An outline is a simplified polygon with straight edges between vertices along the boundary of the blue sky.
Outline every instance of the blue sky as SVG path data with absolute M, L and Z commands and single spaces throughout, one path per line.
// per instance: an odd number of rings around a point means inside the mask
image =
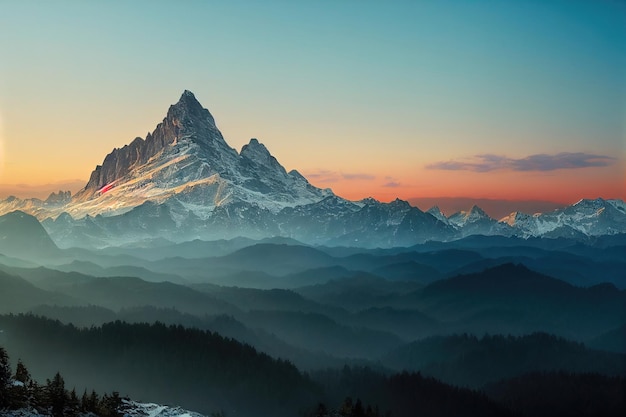
M 320 186 L 329 186 L 348 198 L 468 197 L 514 199 L 545 199 L 568 202 L 584 197 L 625 197 L 626 111 L 626 5 L 616 1 L 265 1 L 164 1 L 58 2 L 0 0 L 0 94 L 0 196 L 20 183 L 32 189 L 48 184 L 81 183 L 108 152 L 150 132 L 185 89 L 190 89 L 213 114 L 227 141 L 237 149 L 257 136 L 288 169 L 297 168 Z M 605 165 L 573 163 L 563 167 L 563 154 L 603 160 Z M 483 162 L 486 154 L 506 162 L 487 172 L 470 169 Z M 519 170 L 510 161 L 538 160 L 551 169 Z

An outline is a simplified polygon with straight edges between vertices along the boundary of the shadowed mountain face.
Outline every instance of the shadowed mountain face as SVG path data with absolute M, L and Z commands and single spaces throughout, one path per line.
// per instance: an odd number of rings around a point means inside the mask
M 17 276 L 0 271 L 0 313 L 18 313 L 27 312 L 34 308 L 44 304 L 69 305 L 79 305 L 80 301 L 67 295 L 44 290 Z
M 16 256 L 21 258 L 36 257 L 41 257 L 46 258 L 58 254 L 59 250 L 46 231 L 35 217 L 20 211 L 16 211 L 0 216 L 0 253 L 11 256 Z

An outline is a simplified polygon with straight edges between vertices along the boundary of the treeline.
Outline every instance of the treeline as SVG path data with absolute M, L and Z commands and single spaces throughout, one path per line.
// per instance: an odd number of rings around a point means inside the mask
M 560 416 L 583 417 L 622 417 L 626 415 L 626 380 L 625 375 L 612 377 L 591 373 L 573 373 L 562 371 L 556 372 L 535 372 L 487 385 L 485 391 L 489 397 L 509 407 L 524 417 L 547 417 Z
M 176 405 L 207 414 L 221 410 L 228 416 L 380 417 L 389 415 L 393 417 L 501 416 L 514 415 L 529 416 L 567 415 L 572 416 L 623 416 L 626 385 L 623 373 L 613 377 L 596 374 L 566 373 L 543 373 L 504 378 L 495 385 L 482 387 L 482 391 L 452 386 L 417 371 L 392 374 L 382 368 L 346 367 L 303 374 L 291 363 L 259 353 L 251 347 L 208 331 L 161 324 L 130 324 L 118 321 L 95 327 L 81 329 L 52 320 L 30 315 L 0 316 L 0 341 L 12 356 L 21 358 L 32 368 L 33 378 L 18 362 L 15 374 L 5 365 L 5 381 L 21 381 L 23 385 L 4 384 L 3 399 L 12 398 L 8 406 L 14 407 L 21 401 L 48 410 L 52 403 L 37 402 L 60 397 L 67 416 L 76 410 L 88 409 L 106 416 L 106 406 L 120 396 L 107 395 L 92 401 L 85 388 L 99 392 L 116 391 L 138 400 Z M 512 346 L 510 361 L 530 360 L 518 356 L 518 338 L 489 337 L 481 339 L 462 336 L 469 345 Z M 524 343 L 554 344 L 559 352 L 584 350 L 583 346 L 546 335 L 536 335 Z M 85 395 L 68 394 L 61 376 L 39 386 L 31 382 L 60 371 L 67 382 Z M 489 362 L 484 360 L 476 371 L 490 375 Z M 445 357 L 451 353 L 463 356 L 466 349 L 439 352 Z
M 382 359 L 382 363 L 392 369 L 412 371 L 420 370 L 423 374 L 431 376 L 450 384 L 478 388 L 488 383 L 537 371 L 566 371 L 580 373 L 597 373 L 609 376 L 626 375 L 626 354 L 622 354 L 589 349 L 584 344 L 541 332 L 522 336 L 486 335 L 480 338 L 469 334 L 432 337 L 410 343 L 392 352 Z
M 322 417 L 339 415 L 345 417 L 376 417 L 380 416 L 407 417 L 417 416 L 432 417 L 464 416 L 469 417 L 509 416 L 514 415 L 509 409 L 488 398 L 484 393 L 464 388 L 453 387 L 430 377 L 425 377 L 419 373 L 406 372 L 390 375 L 365 367 L 350 367 L 346 366 L 341 369 L 329 369 L 313 373 L 312 377 L 323 386 L 327 396 L 327 402 L 322 403 L 314 410 L 310 411 L 309 416 Z M 341 404 L 332 409 L 328 404 Z
M 120 408 L 122 404 L 122 399 L 117 391 L 100 397 L 93 389 L 89 395 L 86 389 L 79 399 L 75 389 L 69 391 L 65 387 L 65 381 L 58 371 L 51 380 L 47 379 L 45 384 L 40 384 L 32 378 L 26 366 L 22 361 L 18 360 L 14 374 L 12 372 L 7 351 L 0 345 L 0 412 L 24 409 L 34 410 L 38 413 L 55 417 L 75 417 L 81 414 L 91 413 L 101 417 L 121 417 Z
M 366 367 L 345 367 L 341 369 L 331 369 L 315 373 L 311 376 L 324 386 L 328 399 L 309 411 L 307 417 L 369 417 L 390 416 L 394 417 L 503 416 L 538 417 L 568 416 L 573 417 L 623 417 L 626 413 L 626 375 L 608 376 L 595 373 L 573 373 L 564 371 L 534 372 L 488 384 L 479 391 L 451 386 L 417 372 L 386 375 Z
M 231 415 L 293 415 L 301 408 L 314 404 L 321 395 L 319 387 L 289 362 L 260 353 L 250 346 L 209 331 L 187 328 L 177 325 L 113 322 L 97 327 L 79 328 L 41 317 L 30 315 L 0 315 L 0 329 L 4 330 L 4 346 L 14 356 L 19 356 L 36 371 L 40 379 L 61 369 L 65 378 L 80 389 L 93 388 L 101 392 L 114 390 L 139 400 L 181 405 L 188 409 L 208 414 L 220 409 Z

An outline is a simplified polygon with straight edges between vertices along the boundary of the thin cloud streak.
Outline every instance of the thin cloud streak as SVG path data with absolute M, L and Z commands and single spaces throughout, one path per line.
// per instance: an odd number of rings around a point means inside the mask
M 369 181 L 376 179 L 377 178 L 373 175 L 362 173 L 344 173 L 328 170 L 320 170 L 312 172 L 307 172 L 303 175 L 308 179 L 321 183 L 331 183 L 341 181 L 341 180 L 354 181 L 362 180 Z
M 442 170 L 482 172 L 488 172 L 498 170 L 507 170 L 524 172 L 537 171 L 541 172 L 558 170 L 563 169 L 577 169 L 593 167 L 605 167 L 614 163 L 616 158 L 604 155 L 591 154 L 580 152 L 573 153 L 567 152 L 555 154 L 537 154 L 518 159 L 492 154 L 482 154 L 476 155 L 468 160 L 459 160 L 443 161 L 426 165 L 426 169 Z
M 329 183 L 338 181 L 339 177 L 336 172 L 327 170 L 320 170 L 315 172 L 305 172 L 304 175 L 307 179 L 315 181 L 321 183 Z
M 0 198 L 5 198 L 9 196 L 15 196 L 19 198 L 38 198 L 43 199 L 48 197 L 52 192 L 65 191 L 70 191 L 74 193 L 84 187 L 87 182 L 83 180 L 69 180 L 52 183 L 44 184 L 0 184 Z
M 357 173 L 349 173 L 347 174 L 341 174 L 344 179 L 349 180 L 371 180 L 375 179 L 375 176 L 369 174 Z

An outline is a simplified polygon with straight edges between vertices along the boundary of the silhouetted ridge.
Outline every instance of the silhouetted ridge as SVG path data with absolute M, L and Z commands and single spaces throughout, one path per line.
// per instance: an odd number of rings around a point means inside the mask
M 433 283 L 423 290 L 426 294 L 449 290 L 490 293 L 504 291 L 513 293 L 528 292 L 544 292 L 557 293 L 576 288 L 565 282 L 533 271 L 522 264 L 506 263 L 495 267 L 487 269 L 482 272 L 473 274 L 461 275 L 448 279 Z
M 21 258 L 25 258 L 41 256 L 45 257 L 54 255 L 58 252 L 58 248 L 43 227 L 35 217 L 21 211 L 15 211 L 6 214 L 0 217 L 0 253 Z

